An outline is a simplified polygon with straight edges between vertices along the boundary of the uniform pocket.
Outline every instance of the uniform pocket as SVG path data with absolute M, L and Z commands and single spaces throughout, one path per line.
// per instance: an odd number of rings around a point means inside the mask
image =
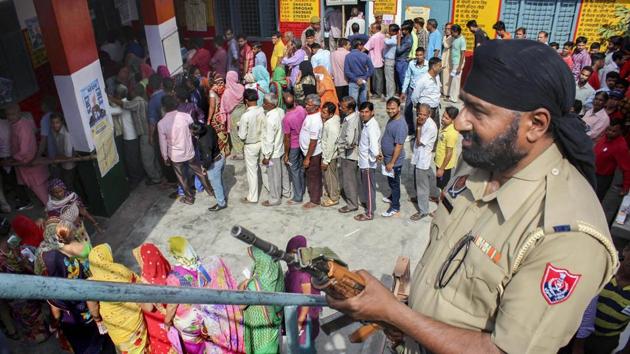
M 503 290 L 503 281 L 506 276 L 506 272 L 500 266 L 495 263 L 472 242 L 463 263 L 461 273 L 458 277 L 454 278 L 452 286 L 455 291 L 452 302 L 454 306 L 458 307 L 463 311 L 477 317 L 483 317 L 492 318 L 498 308 Z

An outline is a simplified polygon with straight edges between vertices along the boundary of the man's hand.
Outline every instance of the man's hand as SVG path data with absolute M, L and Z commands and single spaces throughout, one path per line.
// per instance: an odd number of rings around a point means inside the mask
M 406 102 L 406 95 L 405 93 L 401 93 L 400 100 L 403 104 Z
M 268 166 L 269 162 L 269 159 L 267 158 L 263 158 L 262 163 L 263 165 Z
M 375 278 L 364 270 L 360 270 L 356 273 L 362 276 L 366 283 L 365 289 L 358 295 L 348 299 L 342 300 L 335 299 L 329 296 L 325 296 L 329 306 L 352 317 L 354 320 L 379 321 L 386 321 L 387 317 L 387 312 L 395 308 L 400 304 L 391 291 L 385 287 Z
M 285 154 L 283 158 L 284 163 L 288 165 L 289 163 L 289 158 L 288 154 Z
M 393 161 L 389 163 L 385 166 L 387 172 L 391 172 L 392 171 L 394 166 L 394 162 Z
M 310 164 L 310 158 L 305 158 L 303 162 L 303 164 L 304 168 L 309 168 Z
M 321 169 L 322 171 L 326 171 L 328 167 L 328 164 L 326 164 L 322 162 L 321 165 Z
M 444 174 L 445 170 L 442 168 L 438 168 L 436 171 L 436 176 L 437 178 L 441 178 Z
M 376 159 L 378 162 L 382 162 L 384 158 L 381 152 L 377 157 L 376 155 Z
M 170 159 L 168 159 L 164 160 L 165 167 L 166 166 L 171 166 L 171 162 Z

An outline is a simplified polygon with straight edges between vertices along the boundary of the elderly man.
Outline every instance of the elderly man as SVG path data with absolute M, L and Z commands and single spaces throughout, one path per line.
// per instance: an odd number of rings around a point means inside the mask
M 275 206 L 280 204 L 283 190 L 283 185 L 289 185 L 288 174 L 282 160 L 284 153 L 284 148 L 282 126 L 282 121 L 285 114 L 283 110 L 278 107 L 278 96 L 273 93 L 264 95 L 263 108 L 266 112 L 265 128 L 262 140 L 262 165 L 266 166 L 266 171 L 268 179 L 269 200 L 263 202 L 262 206 Z
M 344 300 L 328 299 L 329 305 L 357 319 L 384 322 L 404 343 L 407 353 L 554 353 L 571 339 L 589 302 L 599 293 L 618 267 L 619 261 L 609 233 L 608 224 L 594 191 L 595 181 L 592 146 L 579 120 L 569 113 L 574 101 L 574 77 L 554 49 L 535 41 L 489 41 L 476 48 L 471 71 L 461 92 L 464 108 L 455 121 L 456 129 L 462 133 L 462 164 L 448 186 L 430 227 L 429 245 L 415 270 L 408 305 L 399 302 L 392 293 L 367 272 L 359 271 L 366 285 L 360 295 Z
M 10 137 L 12 162 L 20 164 L 15 166 L 18 184 L 27 186 L 36 196 L 44 206 L 48 203 L 48 190 L 47 182 L 49 175 L 47 165 L 39 164 L 31 164 L 37 157 L 38 146 L 35 133 L 37 130 L 32 119 L 24 117 L 21 113 L 19 104 L 13 103 L 4 108 L 4 113 L 10 125 L 11 133 Z
M 314 43 L 317 43 L 324 47 L 323 34 L 321 28 L 320 18 L 317 16 L 313 16 L 310 20 L 310 25 L 303 30 L 301 36 L 301 41 L 303 44 L 307 42 L 306 37 L 306 32 L 310 30 L 314 31 Z
M 304 157 L 303 165 L 305 169 L 308 186 L 308 190 L 310 201 L 304 204 L 303 207 L 309 209 L 319 206 L 321 202 L 322 190 L 322 175 L 321 171 L 322 155 L 321 139 L 322 135 L 323 124 L 320 111 L 321 100 L 318 94 L 311 94 L 306 97 L 305 107 L 308 114 L 305 119 L 302 126 L 299 137 L 300 147 Z
M 341 213 L 346 213 L 358 210 L 359 202 L 358 157 L 358 147 L 360 135 L 360 126 L 359 115 L 356 111 L 356 103 L 355 99 L 349 96 L 345 96 L 340 101 L 339 107 L 342 120 L 341 130 L 337 145 L 338 149 L 338 156 L 340 160 L 341 176 L 341 183 L 345 200 L 347 205 L 337 210 Z
M 341 131 L 340 117 L 335 114 L 337 107 L 332 102 L 325 102 L 321 110 L 321 115 L 323 123 L 323 130 L 321 142 L 322 148 L 322 162 L 321 167 L 324 172 L 325 197 L 321 204 L 324 207 L 330 207 L 338 204 L 340 195 L 337 167 L 337 159 L 338 155 L 337 142 Z
M 245 142 L 244 151 L 246 168 L 248 185 L 248 195 L 240 200 L 244 203 L 257 203 L 259 195 L 258 186 L 259 182 L 258 179 L 259 161 L 262 145 L 261 143 L 264 132 L 266 116 L 262 107 L 257 106 L 258 94 L 256 90 L 250 89 L 246 89 L 244 93 L 244 98 L 247 109 L 243 114 L 238 124 L 238 137 Z

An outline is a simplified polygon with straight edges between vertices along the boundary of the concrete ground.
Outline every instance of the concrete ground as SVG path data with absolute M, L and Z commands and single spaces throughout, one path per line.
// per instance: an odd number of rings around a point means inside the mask
M 203 194 L 199 195 L 194 205 L 185 205 L 168 197 L 172 190 L 156 186 L 148 187 L 142 184 L 138 187 L 112 217 L 101 221 L 106 228 L 105 234 L 93 236 L 93 244 L 109 243 L 114 251 L 116 260 L 137 271 L 137 265 L 130 251 L 145 242 L 153 242 L 166 253 L 167 239 L 172 236 L 183 236 L 188 238 L 202 259 L 214 255 L 222 256 L 239 282 L 244 279 L 243 270 L 253 267 L 246 251 L 246 245 L 230 237 L 230 230 L 233 225 L 241 225 L 253 231 L 259 236 L 283 248 L 293 235 L 305 235 L 312 246 L 328 246 L 354 269 L 366 269 L 378 277 L 391 273 L 397 256 L 404 255 L 410 257 L 413 268 L 427 247 L 430 217 L 415 223 L 408 218 L 418 210 L 408 199 L 414 194 L 413 171 L 409 163 L 411 151 L 409 142 L 405 147 L 407 156 L 402 173 L 402 209 L 399 217 L 387 218 L 379 216 L 388 206 L 380 199 L 390 194 L 386 178 L 377 170 L 377 208 L 374 220 L 366 222 L 358 222 L 353 219 L 354 214 L 341 214 L 337 210 L 343 203 L 334 207 L 309 209 L 284 204 L 274 207 L 264 207 L 260 204 L 242 204 L 239 200 L 248 193 L 244 161 L 228 161 L 223 175 L 229 200 L 229 207 L 217 213 L 208 212 L 207 208 L 215 203 L 215 199 Z M 359 353 L 362 345 L 351 345 L 346 336 L 339 334 L 328 337 L 322 333 L 317 340 L 318 352 L 343 353 Z M 35 346 L 15 343 L 11 345 L 14 353 L 54 353 L 59 351 L 53 339 L 42 345 Z M 383 130 L 387 119 L 384 102 L 378 101 L 376 118 Z M 260 201 L 267 200 L 267 193 L 262 187 Z M 331 309 L 324 309 L 324 316 L 332 313 Z

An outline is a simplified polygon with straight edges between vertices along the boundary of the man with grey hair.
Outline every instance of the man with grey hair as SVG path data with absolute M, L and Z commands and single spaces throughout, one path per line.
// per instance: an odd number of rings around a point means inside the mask
M 266 172 L 267 178 L 263 178 L 263 182 L 266 182 L 266 188 L 269 192 L 269 199 L 261 203 L 264 207 L 280 205 L 284 187 L 286 187 L 285 194 L 290 191 L 288 172 L 282 161 L 284 153 L 284 148 L 282 126 L 282 121 L 284 117 L 284 111 L 278 107 L 278 96 L 273 93 L 269 93 L 264 96 L 263 108 L 266 113 L 265 127 L 263 131 L 261 153 L 262 151 L 262 165 L 266 167 Z
M 303 205 L 304 208 L 314 208 L 321 204 L 322 188 L 322 173 L 321 169 L 322 155 L 321 140 L 323 125 L 320 112 L 321 100 L 318 94 L 311 94 L 306 97 L 305 108 L 308 114 L 305 119 L 302 126 L 299 137 L 300 148 L 305 157 L 303 163 L 307 179 L 307 185 L 310 201 Z

